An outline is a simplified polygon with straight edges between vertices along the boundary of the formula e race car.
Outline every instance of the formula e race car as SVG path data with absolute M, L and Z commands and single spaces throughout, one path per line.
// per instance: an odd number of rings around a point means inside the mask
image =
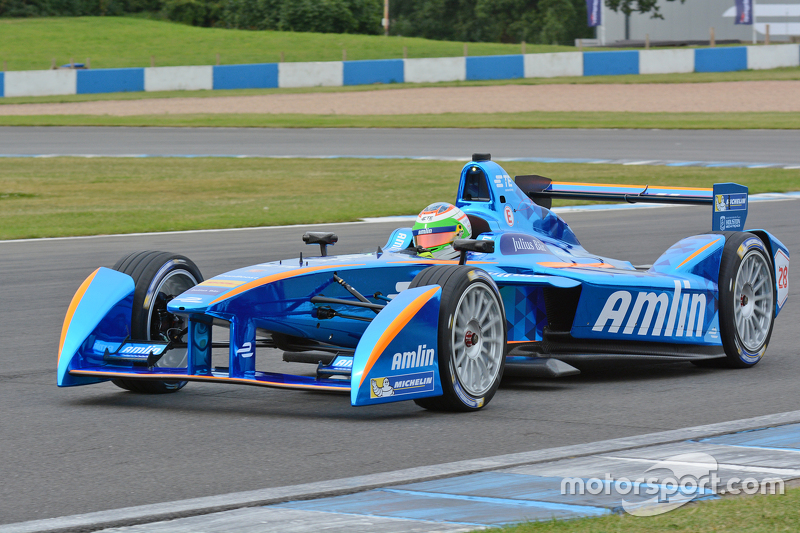
M 472 238 L 454 240 L 455 259 L 438 259 L 419 246 L 411 228 L 399 228 L 373 253 L 329 257 L 326 249 L 338 240 L 333 233 L 306 233 L 303 241 L 319 247 L 320 255 L 254 265 L 204 280 L 196 265 L 184 256 L 162 252 L 135 252 L 121 259 L 112 269 L 99 267 L 83 282 L 69 306 L 62 331 L 58 355 L 58 386 L 84 385 L 110 380 L 126 390 L 144 393 L 173 392 L 191 381 L 245 384 L 290 389 L 349 392 L 352 406 L 411 400 L 427 409 L 471 411 L 484 407 L 497 391 L 506 362 L 534 365 L 555 376 L 577 371 L 568 363 L 587 358 L 641 358 L 749 368 L 759 362 L 767 348 L 775 319 L 787 301 L 789 252 L 781 242 L 765 230 L 743 231 L 748 208 L 748 188 L 731 183 L 714 185 L 713 190 L 553 182 L 540 176 L 510 176 L 487 154 L 474 154 L 461 173 L 456 203 L 469 220 Z M 549 209 L 554 198 L 707 205 L 712 208 L 712 231 L 679 240 L 649 268 L 593 254 L 584 249 L 567 223 Z M 279 354 L 282 349 L 284 360 L 315 363 L 317 368 L 299 376 L 257 370 L 256 355 Z M 216 366 L 211 357 L 216 347 L 226 366 Z

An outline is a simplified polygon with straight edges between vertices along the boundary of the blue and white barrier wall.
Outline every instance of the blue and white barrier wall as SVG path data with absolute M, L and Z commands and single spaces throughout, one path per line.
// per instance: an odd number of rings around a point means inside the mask
M 243 65 L 163 67 L 79 70 L 16 71 L 0 73 L 0 97 L 57 95 L 126 92 L 329 86 L 344 86 L 380 83 L 422 83 L 476 80 L 636 74 L 658 74 L 704 72 L 718 72 L 800 66 L 800 44 L 659 50 L 574 52 L 515 55 L 324 62 L 251 64 Z

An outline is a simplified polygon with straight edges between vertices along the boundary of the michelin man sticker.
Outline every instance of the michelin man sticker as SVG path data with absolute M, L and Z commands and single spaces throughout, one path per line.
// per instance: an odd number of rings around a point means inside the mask
M 394 395 L 394 390 L 390 383 L 389 378 L 376 378 L 371 380 L 371 398 L 379 398 L 386 397 Z

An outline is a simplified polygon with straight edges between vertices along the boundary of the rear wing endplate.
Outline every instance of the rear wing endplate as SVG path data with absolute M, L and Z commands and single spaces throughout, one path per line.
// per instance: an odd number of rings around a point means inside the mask
M 713 205 L 712 231 L 743 230 L 748 210 L 748 187 L 732 183 L 718 183 L 712 188 L 698 188 L 582 183 L 556 182 L 538 175 L 515 176 L 516 185 L 537 204 L 547 208 L 551 207 L 553 199 L 564 199 L 663 204 L 704 205 Z

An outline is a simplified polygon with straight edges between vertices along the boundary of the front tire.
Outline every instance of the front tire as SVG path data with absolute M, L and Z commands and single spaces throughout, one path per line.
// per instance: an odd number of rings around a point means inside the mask
M 427 268 L 415 277 L 410 286 L 440 285 L 442 289 L 439 318 L 438 353 L 438 363 L 444 396 L 419 399 L 414 402 L 426 409 L 441 411 L 477 411 L 489 403 L 499 387 L 505 364 L 507 330 L 505 314 L 499 290 L 491 278 L 485 271 L 469 266 L 438 265 Z
M 775 313 L 776 289 L 774 279 L 774 271 L 764 243 L 754 234 L 737 232 L 727 235 L 720 267 L 719 286 L 719 312 L 722 341 L 728 366 L 735 368 L 748 368 L 758 363 L 764 355 L 770 339 L 774 323 Z
M 184 326 L 182 319 L 167 312 L 167 305 L 171 299 L 203 281 L 203 277 L 196 265 L 184 256 L 165 252 L 146 251 L 131 253 L 118 261 L 113 268 L 132 277 L 135 285 L 130 335 L 134 339 L 164 341 L 168 329 L 180 328 Z M 179 390 L 188 382 L 173 380 L 114 379 L 113 384 L 135 393 L 156 394 L 171 393 Z M 156 366 L 179 367 L 186 364 L 186 349 L 173 349 L 166 353 Z

